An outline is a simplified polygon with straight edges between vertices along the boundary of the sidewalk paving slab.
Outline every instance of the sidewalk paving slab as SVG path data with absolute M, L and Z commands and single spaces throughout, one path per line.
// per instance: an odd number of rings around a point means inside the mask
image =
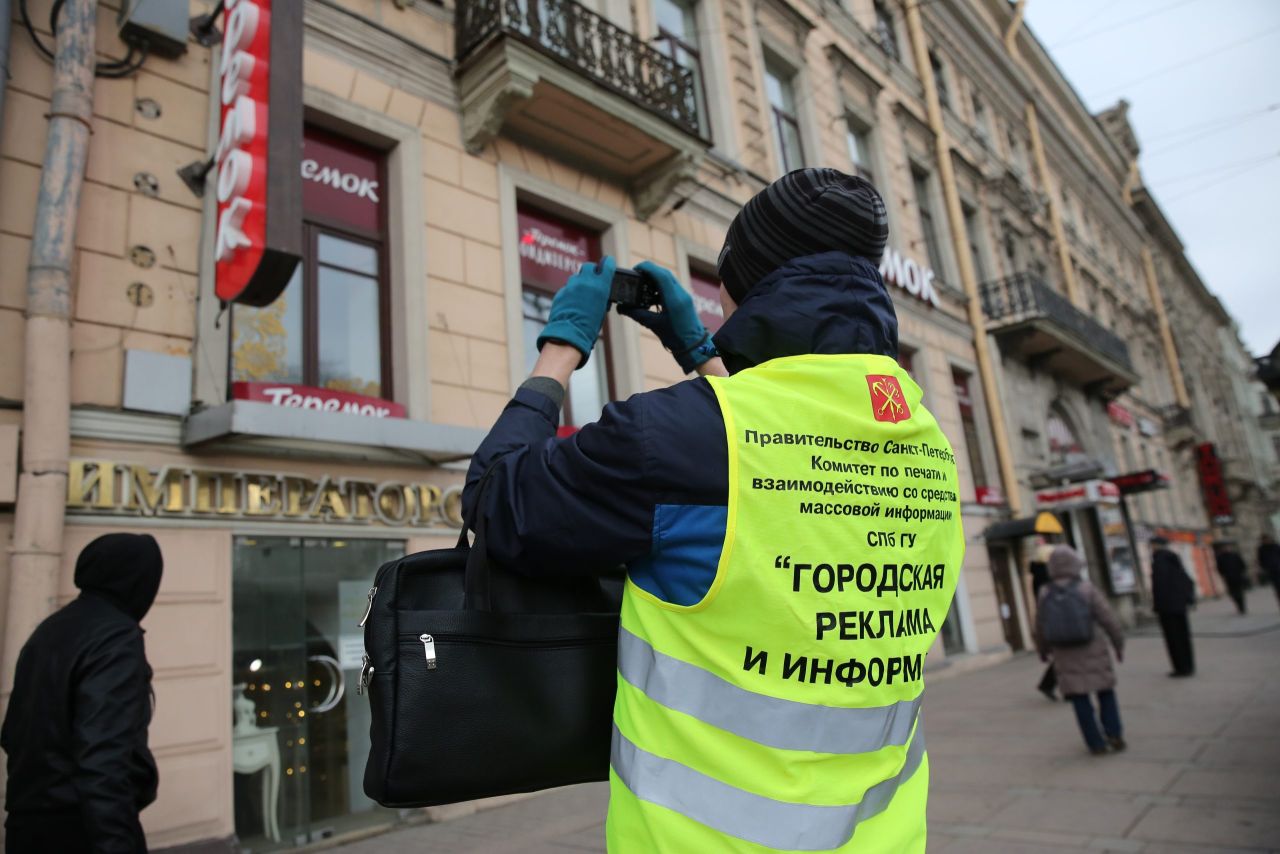
M 1168 679 L 1166 654 L 1159 633 L 1146 628 L 1130 635 L 1117 689 L 1129 751 L 1098 757 L 1087 754 L 1068 704 L 1048 702 L 1034 687 L 1044 666 L 1034 656 L 1021 654 L 984 669 L 947 668 L 928 673 L 924 709 L 932 775 L 929 808 L 929 854 L 1054 854 L 1061 851 L 1107 851 L 1148 854 L 1280 854 L 1280 613 L 1269 588 L 1250 594 L 1250 615 L 1238 617 L 1227 599 L 1203 602 L 1191 618 L 1199 673 L 1192 679 Z M 342 847 L 344 854 L 419 852 L 458 854 L 597 854 L 604 851 L 603 826 L 609 791 L 604 783 L 548 791 L 536 797 L 440 823 L 408 826 Z

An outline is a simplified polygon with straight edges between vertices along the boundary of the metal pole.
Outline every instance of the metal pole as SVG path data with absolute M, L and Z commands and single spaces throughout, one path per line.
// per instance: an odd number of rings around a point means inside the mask
M 923 85 L 929 125 L 935 136 L 939 175 L 944 195 L 953 245 L 959 265 L 962 285 L 967 296 L 969 320 L 974 336 L 974 348 L 992 430 L 998 463 L 1009 509 L 1016 516 L 1021 513 L 1022 505 L 1019 487 L 1015 472 L 1000 391 L 996 382 L 976 276 L 973 266 L 952 160 L 951 146 L 944 123 L 935 81 L 929 60 L 919 3 L 907 3 L 906 18 L 915 60 Z
M 12 15 L 11 0 L 0 0 L 0 138 L 3 138 L 3 122 L 7 85 L 9 78 L 9 46 L 11 35 L 11 21 Z
M 70 378 L 69 325 L 72 308 L 71 272 L 79 205 L 89 141 L 92 112 L 95 53 L 96 0 L 67 0 L 62 10 L 55 45 L 53 82 L 46 147 L 37 201 L 27 277 L 21 471 L 13 532 L 10 587 L 4 641 L 4 680 L 7 688 L 19 650 L 36 625 L 53 610 L 62 560 L 64 516 L 69 450 Z

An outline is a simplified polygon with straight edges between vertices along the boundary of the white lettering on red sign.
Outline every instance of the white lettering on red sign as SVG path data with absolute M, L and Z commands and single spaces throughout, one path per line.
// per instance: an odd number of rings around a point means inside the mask
M 709 315 L 714 317 L 723 318 L 724 314 L 722 305 L 718 299 L 712 299 L 694 291 L 692 297 L 696 312 L 699 314 Z
M 379 203 L 378 190 L 379 182 L 350 173 L 346 173 L 334 167 L 320 165 L 315 159 L 304 159 L 301 164 L 301 175 L 303 179 L 326 185 L 332 188 L 359 198 L 364 198 L 374 203 Z
M 550 235 L 535 227 L 530 227 L 521 235 L 519 249 L 520 257 L 528 259 L 541 266 L 549 267 L 571 273 L 576 273 L 580 267 L 587 259 L 586 251 L 576 244 Z
M 893 284 L 906 291 L 911 295 L 936 307 L 941 306 L 933 286 L 936 276 L 932 269 L 918 264 L 915 260 L 904 256 L 892 248 L 886 248 L 879 269 L 880 274 L 886 283 Z
M 315 395 L 296 392 L 292 386 L 262 388 L 261 392 L 272 405 L 295 408 L 332 412 L 339 412 L 381 418 L 388 417 L 391 413 L 391 408 L 366 403 L 362 404 L 355 401 L 345 401 L 334 398 L 326 398 Z
M 226 0 L 226 28 L 220 66 L 221 130 L 216 151 L 218 216 L 215 245 L 219 297 L 233 298 L 247 285 L 265 248 L 266 158 L 270 8 L 271 0 Z

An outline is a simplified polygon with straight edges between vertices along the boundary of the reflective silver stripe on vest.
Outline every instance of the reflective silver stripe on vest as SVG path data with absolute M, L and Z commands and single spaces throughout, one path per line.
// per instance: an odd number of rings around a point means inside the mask
M 618 667 L 622 678 L 657 703 L 757 743 L 774 748 L 841 754 L 859 754 L 908 743 L 922 697 L 885 706 L 862 708 L 842 708 L 817 705 L 771 697 L 745 690 L 706 670 L 657 651 L 650 644 L 624 628 L 619 631 Z
M 660 805 L 727 835 L 770 848 L 803 851 L 831 850 L 850 842 L 859 824 L 884 811 L 900 786 L 916 772 L 925 753 L 924 731 L 918 729 L 908 748 L 903 767 L 897 775 L 868 789 L 860 803 L 836 806 L 819 806 L 780 801 L 734 787 L 675 761 L 641 750 L 614 727 L 610 763 L 620 780 L 638 799 Z

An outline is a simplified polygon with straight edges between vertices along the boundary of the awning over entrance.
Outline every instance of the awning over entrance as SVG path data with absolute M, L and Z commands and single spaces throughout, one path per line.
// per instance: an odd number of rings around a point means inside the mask
M 994 523 L 985 530 L 983 535 L 987 542 L 1005 540 L 1015 540 L 1036 534 L 1064 534 L 1060 521 L 1051 512 L 1041 512 L 1034 516 Z

